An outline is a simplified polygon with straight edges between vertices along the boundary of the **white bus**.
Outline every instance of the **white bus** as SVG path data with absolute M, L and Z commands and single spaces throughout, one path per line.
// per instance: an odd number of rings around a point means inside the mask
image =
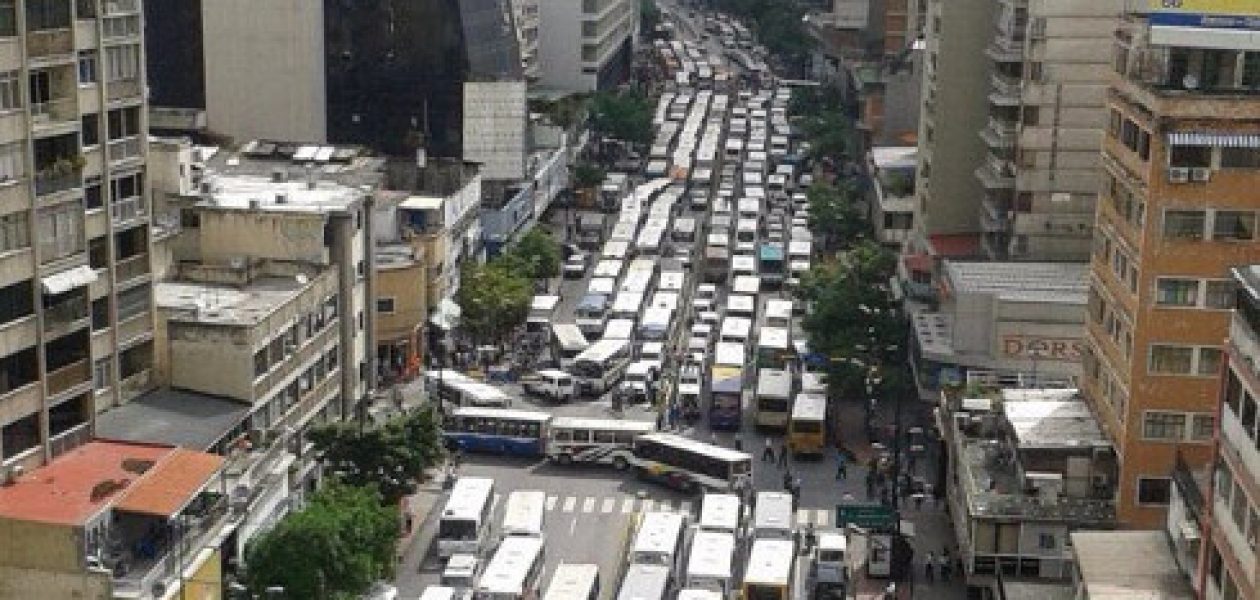
M 629 243 L 617 240 L 609 240 L 603 247 L 599 256 L 600 260 L 613 260 L 622 261 L 626 260 L 629 250 Z
M 440 557 L 448 557 L 457 553 L 479 554 L 488 539 L 491 527 L 490 520 L 494 487 L 494 480 L 490 478 L 474 477 L 461 477 L 455 483 L 440 517 L 437 537 L 438 550 Z
M 691 589 L 684 589 L 679 591 L 676 600 L 724 600 L 723 596 L 715 592 L 709 590 Z
M 684 243 L 689 244 L 695 241 L 697 229 L 695 219 L 688 217 L 676 219 L 673 225 L 670 236 L 673 241 L 677 243 Z
M 672 572 L 666 566 L 638 564 L 629 566 L 622 581 L 616 600 L 666 600 Z
M 793 525 L 794 513 L 792 496 L 786 492 L 766 491 L 759 491 L 756 495 L 753 513 L 753 539 L 772 539 L 793 540 Z
M 673 512 L 647 512 L 643 516 L 632 542 L 628 560 L 629 564 L 659 565 L 668 568 L 674 578 L 680 575 L 683 567 L 683 554 L 686 528 L 684 515 Z
M 791 540 L 760 539 L 754 541 L 747 561 L 742 589 L 742 599 L 747 600 L 791 600 L 793 596 L 792 589 L 796 551 L 794 544 Z
M 633 461 L 633 444 L 636 437 L 655 431 L 654 423 L 646 421 L 558 417 L 552 420 L 550 428 L 551 435 L 547 447 L 547 457 L 561 465 L 581 463 L 609 464 L 619 470 L 625 469 Z
M 751 254 L 755 250 L 759 229 L 759 224 L 757 219 L 739 218 L 736 222 L 735 238 L 737 251 L 744 250 Z
M 728 296 L 727 301 L 726 313 L 731 316 L 735 316 L 748 319 L 752 319 L 755 315 L 756 299 L 754 296 L 733 294 Z
M 646 292 L 626 291 L 620 291 L 614 298 L 610 316 L 615 319 L 637 319 L 642 309 L 646 296 Z
M 812 394 L 825 396 L 827 393 L 827 385 L 824 373 L 806 371 L 801 374 L 800 393 L 805 394 Z
M 443 585 L 432 585 L 425 588 L 419 597 L 419 600 L 471 600 L 471 590 L 460 590 L 454 587 Z
M 635 322 L 631 319 L 618 318 L 609 320 L 606 325 L 602 333 L 601 339 L 609 340 L 613 339 L 632 340 L 634 334 Z
M 560 301 L 560 297 L 556 295 L 539 295 L 532 298 L 530 308 L 526 322 L 526 332 L 532 334 L 546 334 L 551 323 L 556 309 Z
M 759 200 L 755 198 L 743 197 L 737 203 L 737 212 L 740 219 L 749 220 L 754 220 L 759 219 L 762 211 L 761 204 Z
M 633 462 L 638 476 L 645 479 L 654 479 L 687 492 L 698 492 L 705 489 L 710 490 L 730 491 L 743 485 L 751 473 L 751 456 L 747 453 L 689 439 L 678 435 L 663 433 L 651 433 L 637 437 L 634 443 Z
M 787 434 L 787 447 L 796 455 L 804 454 L 821 455 L 826 447 L 825 435 L 826 407 L 826 396 L 802 393 L 797 395 L 793 403 L 792 411 Z
M 733 494 L 705 494 L 702 500 L 698 526 L 701 531 L 709 531 L 733 534 L 739 534 L 742 517 L 742 502 L 740 496 Z
M 767 300 L 764 308 L 765 326 L 769 327 L 789 329 L 792 325 L 792 300 L 773 298 Z
M 531 600 L 539 595 L 541 588 L 541 580 L 545 562 L 544 541 L 539 537 L 510 537 L 503 540 L 480 577 L 474 593 L 475 600 Z
M 785 429 L 789 418 L 793 379 L 791 373 L 783 369 L 761 368 L 758 372 L 755 405 L 755 425 L 759 428 L 773 428 L 781 430 Z
M 577 394 L 598 396 L 614 388 L 624 373 L 630 362 L 630 341 L 623 339 L 600 339 L 576 357 L 570 371 L 576 380 Z
M 680 293 L 685 285 L 686 277 L 685 273 L 678 271 L 663 272 L 660 276 L 656 294 L 654 298 L 659 296 L 663 292 L 671 292 Z
M 724 598 L 731 597 L 733 590 L 732 564 L 736 541 L 734 534 L 714 531 L 697 531 L 693 538 L 687 568 L 683 580 L 686 587 L 690 589 L 704 589 L 717 592 Z
M 732 283 L 731 292 L 735 294 L 754 295 L 759 294 L 761 287 L 761 278 L 756 275 L 740 275 L 735 277 Z
M 637 339 L 648 341 L 668 341 L 672 336 L 673 310 L 666 308 L 657 308 L 651 307 L 644 310 L 638 330 Z
M 508 495 L 505 503 L 504 514 L 500 533 L 504 538 L 513 537 L 533 537 L 541 539 L 544 537 L 545 525 L 544 526 L 545 513 L 546 493 L 538 490 L 515 490 Z
M 599 261 L 596 265 L 593 274 L 593 278 L 610 278 L 615 280 L 620 277 L 625 264 L 623 261 L 614 259 L 605 259 Z
M 662 240 L 664 237 L 665 227 L 657 227 L 645 226 L 636 239 L 634 247 L 636 252 L 647 255 L 655 255 L 659 254 Z
M 793 353 L 788 329 L 784 328 L 766 326 L 759 329 L 756 357 L 756 365 L 760 368 L 787 369 L 791 361 Z
M 752 323 L 751 319 L 733 316 L 728 316 L 723 319 L 718 339 L 719 343 L 726 343 L 737 344 L 746 348 L 751 334 Z
M 599 600 L 601 595 L 601 583 L 598 566 L 594 564 L 560 563 L 556 568 L 542 600 Z
M 609 277 L 597 277 L 590 280 L 588 284 L 587 291 L 588 294 L 599 294 L 610 298 L 616 293 L 617 287 L 615 278 Z
M 751 253 L 756 250 L 750 249 L 747 254 L 738 254 L 734 255 L 731 261 L 731 274 L 733 277 L 746 276 L 756 276 L 758 272 L 757 259 L 755 255 Z

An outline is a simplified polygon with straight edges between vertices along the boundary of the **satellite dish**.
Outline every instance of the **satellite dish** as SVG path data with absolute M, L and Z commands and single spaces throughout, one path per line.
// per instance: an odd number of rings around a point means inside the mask
M 1193 90 L 1199 88 L 1199 80 L 1197 76 L 1193 74 L 1187 74 L 1183 79 L 1183 88 Z

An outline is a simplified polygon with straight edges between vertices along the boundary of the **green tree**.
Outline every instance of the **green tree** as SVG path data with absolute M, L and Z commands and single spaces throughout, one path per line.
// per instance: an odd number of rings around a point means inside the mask
M 648 98 L 640 92 L 632 90 L 619 92 L 600 92 L 594 95 L 591 101 L 589 111 L 591 128 L 597 133 L 606 137 L 622 140 L 640 146 L 645 146 L 651 143 L 653 136 L 652 122 L 654 107 Z
M 561 251 L 559 243 L 548 233 L 541 228 L 536 227 L 522 237 L 509 252 L 528 266 L 528 274 L 533 279 L 549 279 L 559 275 L 561 262 Z
M 606 178 L 606 172 L 596 165 L 586 162 L 580 162 L 573 168 L 573 185 L 578 189 L 590 189 L 600 185 Z
M 811 229 L 821 236 L 824 249 L 846 247 L 864 238 L 869 227 L 868 221 L 863 213 L 857 207 L 857 190 L 851 182 L 842 182 L 838 187 L 817 182 L 807 190 L 807 213 Z
M 812 304 L 815 309 L 805 316 L 802 326 L 807 335 L 811 350 L 829 357 L 835 362 L 852 364 L 860 369 L 868 369 L 883 362 L 898 360 L 905 349 L 905 324 L 889 294 L 888 282 L 895 264 L 895 255 L 873 242 L 867 241 L 858 244 L 832 262 L 814 267 L 802 280 L 801 297 Z
M 349 599 L 358 597 L 376 581 L 393 577 L 395 553 L 399 527 L 396 506 L 382 505 L 380 495 L 371 487 L 356 487 L 332 481 L 314 495 L 305 509 L 288 515 L 271 530 L 255 538 L 246 549 L 246 586 L 261 598 L 273 585 L 284 589 L 283 597 L 293 599 Z
M 462 267 L 460 285 L 455 299 L 461 310 L 461 326 L 480 342 L 502 342 L 513 328 L 525 321 L 533 292 L 533 284 L 527 273 L 528 266 L 521 262 L 520 258 L 508 253 L 486 264 L 467 263 Z
M 656 28 L 662 21 L 662 14 L 654 0 L 641 0 L 640 5 L 640 31 L 642 36 L 650 38 L 654 35 Z
M 378 490 L 386 503 L 393 504 L 403 497 L 413 492 L 416 484 L 424 479 L 426 471 L 441 460 L 443 453 L 440 432 L 436 416 L 430 408 L 398 416 L 379 426 L 366 428 L 350 423 L 334 423 L 313 429 L 309 435 L 318 455 L 328 468 L 347 484 L 359 487 L 373 487 Z
M 814 158 L 828 158 L 840 161 L 852 161 L 857 157 L 859 150 L 858 137 L 851 118 L 838 111 L 825 111 L 802 120 L 802 127 L 805 137 L 810 144 L 810 152 Z

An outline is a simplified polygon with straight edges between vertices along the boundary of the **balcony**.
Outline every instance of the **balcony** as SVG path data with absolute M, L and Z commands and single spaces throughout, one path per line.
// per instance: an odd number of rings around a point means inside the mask
M 75 426 L 50 438 L 49 443 L 51 456 L 55 458 L 86 443 L 92 439 L 92 435 L 90 424 L 85 422 Z
M 91 367 L 88 360 L 84 359 L 69 364 L 49 372 L 46 379 L 46 383 L 49 396 L 55 396 L 77 387 L 91 384 Z
M 1014 147 L 1018 129 L 1014 122 L 1004 120 L 990 117 L 987 124 L 986 128 L 981 131 L 980 136 L 990 148 L 1008 149 Z
M 126 319 L 120 319 L 117 331 L 118 344 L 120 348 L 127 348 L 152 338 L 152 321 L 147 311 L 133 315 Z
M 996 62 L 1003 63 L 1019 63 L 1023 61 L 1024 47 L 1024 40 L 1020 37 L 1005 37 L 1001 35 L 997 35 L 986 49 L 985 54 L 990 58 Z
M 123 377 L 119 383 L 119 395 L 123 402 L 125 402 L 135 398 L 150 390 L 153 386 L 152 377 L 152 373 L 150 369 L 145 369 Z
M 140 4 L 139 0 L 101 0 L 100 7 L 102 16 L 118 16 L 138 13 L 140 9 Z
M 984 165 L 977 169 L 975 175 L 986 189 L 1004 189 L 1013 188 L 1015 184 L 1015 174 L 1009 162 L 989 154 Z
M 128 258 L 117 261 L 115 267 L 117 281 L 121 284 L 136 278 L 148 275 L 150 272 L 150 256 L 146 253 L 142 253 Z
M 59 167 L 55 168 L 51 167 L 38 171 L 34 179 L 36 196 L 43 196 L 52 195 L 82 187 L 82 173 L 80 168 L 73 168 L 67 169 Z
M 128 99 L 140 100 L 141 92 L 140 80 L 136 79 L 127 79 L 125 80 L 117 80 L 108 82 L 107 87 L 107 97 L 110 102 Z
M 167 535 L 146 534 L 134 540 L 118 540 L 132 558 L 128 560 L 120 556 L 112 556 L 106 561 L 114 564 L 113 592 L 115 598 L 141 598 L 162 597 L 152 593 L 158 589 L 170 589 L 166 582 L 182 577 L 182 571 L 191 566 L 202 548 L 206 547 L 227 521 L 228 506 L 227 497 L 220 495 L 204 502 L 198 501 L 211 494 L 202 493 L 180 514 L 167 519 L 144 515 L 119 512 L 115 516 L 115 530 L 161 532 Z M 135 523 L 129 527 L 122 526 L 121 521 L 152 523 L 147 528 Z
M 132 137 L 109 141 L 107 145 L 108 159 L 111 163 L 142 157 L 142 146 L 140 136 Z
M 76 60 L 74 43 L 73 30 L 69 27 L 61 29 L 52 29 L 27 32 L 26 38 L 27 56 L 30 61 L 42 63 L 71 62 Z
M 44 327 L 46 336 L 50 338 L 59 337 L 65 334 L 88 326 L 90 322 L 90 311 L 86 298 L 80 296 L 52 306 L 45 307 L 43 311 Z
M 110 205 L 111 223 L 115 229 L 122 228 L 142 222 L 148 216 L 146 200 L 140 196 L 111 201 Z
M 67 133 L 66 129 L 77 129 L 80 123 L 79 113 L 73 97 L 66 97 L 39 102 L 32 101 L 30 106 L 34 131 L 37 135 L 47 132 L 54 134 Z
M 1019 78 L 995 72 L 990 76 L 991 90 L 989 97 L 990 102 L 999 106 L 1016 106 L 1020 103 L 1021 83 Z
M 981 225 L 985 232 L 994 233 L 1009 233 L 1011 222 L 1008 216 L 1009 205 L 1001 200 L 991 197 L 987 197 L 982 201 L 981 220 Z

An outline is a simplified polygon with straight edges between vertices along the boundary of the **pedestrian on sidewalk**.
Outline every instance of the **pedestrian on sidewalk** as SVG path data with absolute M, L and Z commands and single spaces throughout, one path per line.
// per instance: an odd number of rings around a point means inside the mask
M 762 462 L 769 462 L 773 463 L 775 459 L 773 446 L 771 440 L 767 437 L 765 440 L 764 448 L 761 459 Z
M 950 562 L 947 556 L 943 554 L 943 555 L 939 557 L 939 568 L 942 581 L 947 582 L 951 580 L 951 567 Z
M 781 444 L 779 448 L 778 466 L 782 468 L 786 468 L 788 460 L 788 451 L 785 445 Z
M 926 556 L 924 561 L 925 577 L 926 581 L 930 582 L 934 581 L 935 556 L 930 550 Z

